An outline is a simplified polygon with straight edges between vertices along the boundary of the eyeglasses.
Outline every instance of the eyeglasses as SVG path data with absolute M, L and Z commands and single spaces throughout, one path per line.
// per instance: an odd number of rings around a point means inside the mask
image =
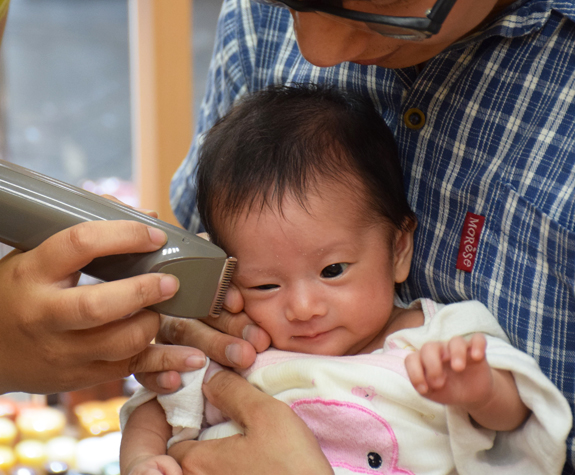
M 450 12 L 456 0 L 438 0 L 431 9 L 426 12 L 426 18 L 418 17 L 400 17 L 381 15 L 346 9 L 341 7 L 343 0 L 253 0 L 259 3 L 278 6 L 291 9 L 300 12 L 316 12 L 351 20 L 363 23 L 371 30 L 384 36 L 406 40 L 421 41 L 438 33 L 443 23 Z

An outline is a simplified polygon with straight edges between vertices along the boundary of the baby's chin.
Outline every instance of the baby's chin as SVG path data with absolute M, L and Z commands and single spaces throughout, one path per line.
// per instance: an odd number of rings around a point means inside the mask
M 272 346 L 277 349 L 290 352 L 306 354 L 322 356 L 342 356 L 350 354 L 350 349 L 346 347 L 342 347 L 341 342 L 328 342 L 321 341 L 323 337 L 319 336 L 320 337 L 312 338 L 292 337 L 290 340 L 286 341 L 285 340 L 272 343 Z

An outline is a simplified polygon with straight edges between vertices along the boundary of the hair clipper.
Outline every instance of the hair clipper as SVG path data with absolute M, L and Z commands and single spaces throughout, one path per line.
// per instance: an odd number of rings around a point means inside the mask
M 82 222 L 100 220 L 134 220 L 163 230 L 168 236 L 167 242 L 160 250 L 153 252 L 116 255 L 97 258 L 84 268 L 82 272 L 104 281 L 111 281 L 151 272 L 174 274 L 180 280 L 180 289 L 172 299 L 150 306 L 154 311 L 175 317 L 194 318 L 219 315 L 236 262 L 235 258 L 229 258 L 219 247 L 184 230 L 130 208 L 81 189 L 13 164 L 0 160 L 0 241 L 23 251 L 32 249 L 57 232 Z

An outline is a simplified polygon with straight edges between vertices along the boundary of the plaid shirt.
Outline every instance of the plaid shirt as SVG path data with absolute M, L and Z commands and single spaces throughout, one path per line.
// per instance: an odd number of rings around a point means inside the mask
M 299 54 L 288 11 L 243 0 L 226 0 L 219 20 L 217 41 L 209 74 L 208 88 L 198 122 L 197 139 L 172 183 L 172 203 L 181 222 L 194 233 L 200 226 L 195 209 L 193 174 L 196 152 L 202 135 L 239 97 L 268 85 L 292 82 L 325 82 L 369 96 L 394 132 L 398 143 L 410 203 L 419 219 L 412 273 L 400 292 L 405 301 L 423 297 L 446 303 L 473 299 L 481 301 L 493 312 L 515 346 L 531 354 L 574 407 L 575 394 L 575 0 L 519 0 L 476 34 L 455 44 L 428 62 L 420 74 L 414 67 L 397 70 L 346 63 L 328 68 L 313 67 Z M 470 273 L 456 268 L 465 217 L 468 211 L 486 218 L 476 249 L 476 261 Z M 421 129 L 408 128 L 404 113 L 415 107 L 425 116 L 425 124 Z M 571 431 L 566 474 L 573 473 L 573 435 Z

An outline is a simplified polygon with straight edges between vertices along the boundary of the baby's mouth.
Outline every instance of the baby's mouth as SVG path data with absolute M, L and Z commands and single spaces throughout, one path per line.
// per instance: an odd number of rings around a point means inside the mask
M 295 335 L 290 338 L 294 339 L 303 339 L 310 340 L 315 339 L 327 334 L 331 330 L 327 330 L 327 331 L 316 332 L 305 334 L 299 335 Z

